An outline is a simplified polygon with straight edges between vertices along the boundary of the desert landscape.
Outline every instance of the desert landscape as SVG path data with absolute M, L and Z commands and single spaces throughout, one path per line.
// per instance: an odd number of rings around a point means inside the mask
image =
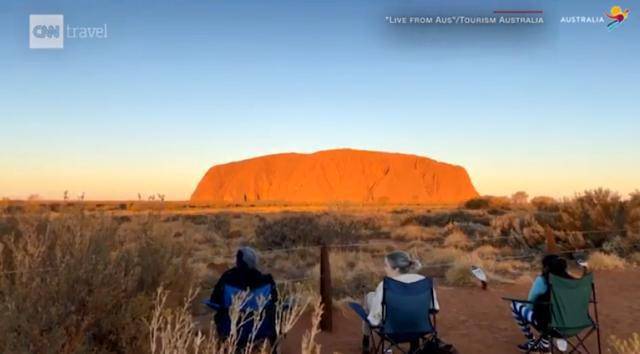
M 464 169 L 415 156 L 336 150 L 312 155 L 276 155 L 211 168 L 198 185 L 190 201 L 21 201 L 3 200 L 0 204 L 0 351 L 8 353 L 66 353 L 89 352 L 120 353 L 237 352 L 228 344 L 217 340 L 211 330 L 212 313 L 202 304 L 223 272 L 233 266 L 236 248 L 249 245 L 259 251 L 261 269 L 273 275 L 284 297 L 301 299 L 282 320 L 281 353 L 360 353 L 361 322 L 345 303 L 359 300 L 383 278 L 383 256 L 392 250 L 405 250 L 423 263 L 420 273 L 436 280 L 442 309 L 438 317 L 438 334 L 462 353 L 512 353 L 522 338 L 501 296 L 525 296 L 537 272 L 542 255 L 550 251 L 562 255 L 570 262 L 570 271 L 579 274 L 576 258 L 587 258 L 596 278 L 603 345 L 610 353 L 636 353 L 640 351 L 637 294 L 640 289 L 640 192 L 625 197 L 606 189 L 589 190 L 563 200 L 517 192 L 507 197 L 479 196 Z M 320 246 L 329 251 L 333 328 L 329 331 L 320 331 Z M 470 271 L 471 266 L 481 267 L 488 275 L 488 290 L 482 290 Z M 283 200 L 290 189 L 292 200 Z

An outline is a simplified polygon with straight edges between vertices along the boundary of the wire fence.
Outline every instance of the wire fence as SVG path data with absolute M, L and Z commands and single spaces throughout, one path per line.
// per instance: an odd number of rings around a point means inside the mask
M 380 245 L 392 245 L 397 241 L 391 240 L 373 240 L 365 242 L 353 243 L 341 243 L 322 245 L 313 245 L 271 249 L 257 250 L 262 255 L 269 255 L 287 253 L 304 250 L 318 250 L 323 247 L 332 250 L 342 249 L 361 248 Z M 504 261 L 528 259 L 543 255 L 544 251 L 530 247 L 525 243 L 525 253 L 520 255 L 508 256 L 499 256 L 483 259 L 479 261 L 490 260 L 497 262 Z M 59 268 L 49 267 L 51 268 L 22 269 L 0 272 L 0 275 L 5 275 L 27 273 L 44 273 L 62 270 Z M 629 232 L 632 230 L 626 229 L 594 230 L 563 230 L 554 232 L 588 234 Z M 600 247 L 578 248 L 575 249 L 553 252 L 560 255 L 592 252 L 606 250 L 605 246 Z M 456 265 L 456 261 L 439 263 L 423 264 L 422 269 L 450 267 Z M 508 235 L 493 235 L 479 241 L 491 241 L 499 239 L 515 239 L 514 234 Z M 314 277 L 297 277 L 299 278 L 285 279 L 278 282 L 282 283 L 297 282 L 311 279 Z M 635 249 L 640 249 L 640 243 L 631 246 Z M 518 237 L 523 235 L 515 233 Z

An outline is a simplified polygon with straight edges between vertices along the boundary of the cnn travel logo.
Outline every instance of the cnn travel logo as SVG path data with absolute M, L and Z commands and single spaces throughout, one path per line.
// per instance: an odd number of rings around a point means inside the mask
M 63 15 L 30 15 L 29 20 L 29 47 L 33 49 L 62 49 L 64 45 L 64 20 Z
M 55 15 L 30 15 L 29 20 L 29 47 L 32 49 L 60 49 L 64 48 L 64 39 L 104 39 L 108 38 L 108 31 L 107 24 L 94 27 L 64 25 L 64 15 L 57 14 Z

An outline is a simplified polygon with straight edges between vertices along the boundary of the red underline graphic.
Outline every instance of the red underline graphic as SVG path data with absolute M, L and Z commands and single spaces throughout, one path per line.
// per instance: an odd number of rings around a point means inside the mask
M 495 10 L 494 13 L 499 14 L 542 14 L 543 12 L 543 10 Z

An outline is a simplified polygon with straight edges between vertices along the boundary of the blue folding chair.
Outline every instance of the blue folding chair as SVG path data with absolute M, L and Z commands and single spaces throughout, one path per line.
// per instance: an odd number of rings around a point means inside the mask
M 274 289 L 270 283 L 261 287 L 253 289 L 249 289 L 248 297 L 241 309 L 243 313 L 247 314 L 246 320 L 236 329 L 238 334 L 238 343 L 242 345 L 248 342 L 252 333 L 254 325 L 253 317 L 250 312 L 260 311 L 262 304 L 262 311 L 264 311 L 264 317 L 253 339 L 255 341 L 260 341 L 266 339 L 273 341 L 277 335 L 275 319 L 275 305 L 272 294 Z M 239 294 L 247 290 L 234 287 L 229 285 L 225 285 L 223 295 L 223 304 L 214 303 L 210 300 L 204 301 L 204 304 L 217 311 L 216 316 L 216 326 L 219 337 L 226 338 L 231 334 L 231 319 L 228 312 L 233 304 L 233 299 Z M 260 303 L 262 298 L 267 303 Z
M 383 353 L 390 348 L 396 348 L 406 354 L 415 353 L 425 346 L 427 342 L 437 339 L 436 322 L 436 314 L 433 293 L 433 279 L 427 278 L 411 283 L 406 283 L 385 277 L 383 283 L 382 319 L 380 325 L 374 326 L 368 321 L 368 315 L 359 303 L 350 303 L 349 305 L 367 325 L 369 330 L 369 348 L 362 348 L 370 353 Z M 400 346 L 407 343 L 411 344 L 409 350 L 405 350 Z

